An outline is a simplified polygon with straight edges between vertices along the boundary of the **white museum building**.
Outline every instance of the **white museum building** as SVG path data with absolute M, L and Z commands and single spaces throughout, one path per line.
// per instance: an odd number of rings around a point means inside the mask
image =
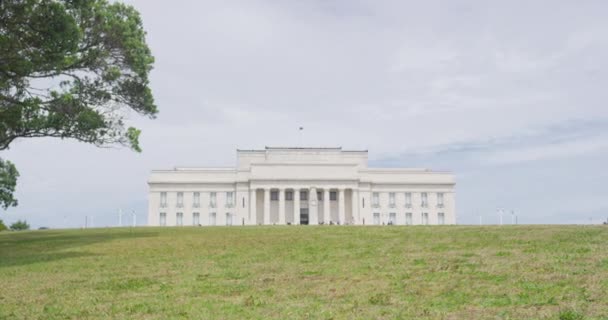
M 424 225 L 455 224 L 455 180 L 452 173 L 410 168 L 368 168 L 368 152 L 335 148 L 289 148 L 267 147 L 263 150 L 237 150 L 237 166 L 229 168 L 195 167 L 177 167 L 172 170 L 152 170 L 149 180 L 149 196 L 148 225 L 154 226 L 243 225 L 307 225 L 329 224 L 342 225 Z

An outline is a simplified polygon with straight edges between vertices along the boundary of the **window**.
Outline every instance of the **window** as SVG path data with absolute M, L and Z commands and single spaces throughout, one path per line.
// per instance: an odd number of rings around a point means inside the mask
M 395 207 L 395 194 L 394 192 L 390 192 L 389 195 L 389 206 L 393 208 Z
M 270 200 L 273 201 L 278 201 L 279 199 L 279 192 L 277 191 L 271 191 L 270 196 Z
M 441 225 L 445 224 L 445 216 L 443 212 L 439 212 L 441 213 L 438 213 L 438 224 Z
M 293 191 L 286 191 L 285 194 L 286 201 L 293 201 Z
M 389 214 L 389 219 L 388 224 L 391 225 L 395 225 L 396 223 L 396 213 L 392 212 L 390 213 Z
M 428 207 L 428 194 L 426 192 L 422 192 L 424 193 L 421 193 L 421 207 L 425 208 Z
M 166 214 L 165 212 L 161 212 L 160 214 L 159 221 L 159 225 L 162 226 L 166 226 Z
M 321 191 L 317 191 L 317 200 L 319 201 L 323 201 L 323 192 Z
M 421 214 L 422 222 L 423 225 L 428 225 L 428 213 L 425 212 Z
M 373 214 L 373 221 L 374 225 L 380 225 L 380 213 L 376 212 L 374 213 Z
M 245 197 L 243 197 L 242 200 L 242 207 L 245 208 Z
M 210 192 L 209 207 L 214 208 L 216 207 L 217 199 L 217 197 L 216 192 Z
M 193 215 L 193 219 L 192 219 L 194 227 L 195 226 L 201 225 L 200 224 L 200 216 L 199 212 L 194 212 Z
M 178 226 L 182 226 L 183 224 L 183 213 L 181 212 L 177 212 L 176 215 L 176 225 Z
M 231 208 L 234 206 L 234 192 L 226 192 L 226 207 Z
M 177 195 L 177 202 L 176 206 L 179 208 L 182 208 L 183 206 L 183 192 L 178 192 Z
M 338 196 L 336 191 L 330 191 L 330 201 L 337 201 L 337 196 Z
M 167 206 L 167 192 L 161 192 L 160 195 L 160 207 L 162 208 L 166 208 Z
M 362 208 L 365 208 L 365 198 L 362 198 Z
M 193 207 L 195 208 L 199 208 L 200 206 L 200 192 L 194 192 L 193 195 Z
M 216 214 L 215 212 L 211 212 L 209 216 L 209 225 L 214 226 L 216 225 Z
M 442 193 L 437 193 L 437 207 L 439 208 L 443 208 L 444 206 L 444 194 Z
M 300 194 L 300 200 L 303 201 L 307 201 L 308 199 L 308 192 L 306 191 L 301 191 Z
M 411 192 L 407 192 L 406 194 L 405 192 L 405 207 L 407 208 L 411 208 L 412 204 L 411 206 L 412 200 L 412 196 Z
M 405 217 L 405 221 L 406 225 L 412 225 L 413 223 L 413 217 L 411 212 L 407 212 L 409 213 L 406 213 Z
M 232 226 L 232 214 L 230 213 L 226 213 L 226 225 L 228 226 Z
M 372 206 L 375 207 L 379 207 L 379 194 L 378 192 L 374 192 L 372 195 Z

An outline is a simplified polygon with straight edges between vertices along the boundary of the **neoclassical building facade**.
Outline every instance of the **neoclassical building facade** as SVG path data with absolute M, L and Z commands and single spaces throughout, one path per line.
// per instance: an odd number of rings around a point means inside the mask
M 237 165 L 233 168 L 191 168 L 177 167 L 172 170 L 153 170 L 149 179 L 149 199 L 148 226 L 223 225 L 350 224 L 359 225 L 420 225 L 455 224 L 455 180 L 453 174 L 425 169 L 395 168 L 368 168 L 368 151 L 344 150 L 340 148 L 279 148 L 267 147 L 263 150 L 237 150 Z

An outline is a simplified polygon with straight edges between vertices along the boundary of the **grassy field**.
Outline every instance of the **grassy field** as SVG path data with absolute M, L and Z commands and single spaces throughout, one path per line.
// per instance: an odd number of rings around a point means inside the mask
M 0 319 L 352 319 L 608 319 L 608 228 L 599 226 L 527 226 L 473 227 L 463 226 L 407 227 L 286 226 L 270 227 L 159 228 L 64 230 L 0 233 Z

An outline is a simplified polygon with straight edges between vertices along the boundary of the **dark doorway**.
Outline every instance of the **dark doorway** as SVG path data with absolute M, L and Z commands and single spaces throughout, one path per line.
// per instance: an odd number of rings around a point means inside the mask
M 300 224 L 303 225 L 308 225 L 309 223 L 309 209 L 307 208 L 301 208 L 300 211 Z

